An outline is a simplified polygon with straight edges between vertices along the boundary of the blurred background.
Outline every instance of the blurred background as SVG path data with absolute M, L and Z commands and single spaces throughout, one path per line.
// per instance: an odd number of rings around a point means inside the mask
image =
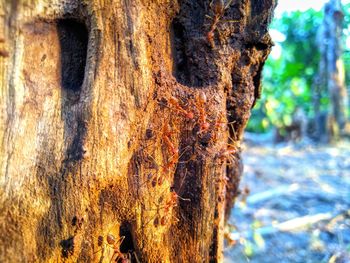
M 245 134 L 243 149 L 244 174 L 240 186 L 240 192 L 226 229 L 225 262 L 350 262 L 350 108 L 349 104 L 350 82 L 350 0 L 279 0 L 270 30 L 275 45 L 264 68 L 263 75 L 262 96 L 255 106 Z

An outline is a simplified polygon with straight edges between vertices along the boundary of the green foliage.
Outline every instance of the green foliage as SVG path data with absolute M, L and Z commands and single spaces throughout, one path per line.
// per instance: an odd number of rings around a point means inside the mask
M 250 225 L 253 231 L 253 233 L 252 240 L 243 238 L 242 240 L 241 238 L 241 242 L 244 248 L 244 250 L 243 250 L 246 257 L 251 258 L 259 251 L 263 251 L 265 248 L 265 241 L 262 235 L 256 231 L 255 230 L 259 229 L 262 225 L 260 221 L 256 220 Z
M 298 12 L 284 13 L 282 17 L 273 21 L 270 28 L 274 32 L 278 31 L 285 37 L 275 40 L 275 46 L 265 65 L 263 73 L 263 86 L 262 97 L 253 110 L 251 119 L 246 130 L 257 132 L 264 132 L 268 131 L 273 127 L 282 127 L 291 123 L 292 119 L 292 115 L 297 106 L 302 108 L 309 117 L 313 117 L 312 98 L 312 86 L 314 78 L 318 71 L 318 66 L 320 59 L 320 54 L 317 39 L 318 30 L 322 23 L 323 17 L 323 11 L 317 11 L 310 9 L 305 12 Z M 350 75 L 350 57 L 350 53 L 345 52 L 344 57 L 346 72 Z M 321 101 L 321 108 L 325 110 L 329 102 L 328 99 L 323 98 Z M 346 26 L 344 30 L 345 36 L 350 35 L 350 26 Z M 344 7 L 345 14 L 350 14 L 350 4 Z M 282 51 L 279 57 L 273 56 L 278 50 Z M 350 16 L 345 15 L 345 25 Z M 346 79 L 350 79 L 349 75 Z
M 244 242 L 244 253 L 246 257 L 251 258 L 254 254 L 254 246 L 250 241 L 246 240 Z
M 310 90 L 313 80 L 314 75 L 317 71 L 320 58 L 316 40 L 317 31 L 322 22 L 322 12 L 317 12 L 311 9 L 306 12 L 298 12 L 286 13 L 279 19 L 275 19 L 271 25 L 271 29 L 275 29 L 285 36 L 284 42 L 276 42 L 274 49 L 281 49 L 281 54 L 279 58 L 273 58 L 271 55 L 265 64 L 263 76 L 263 91 L 261 100 L 258 102 L 253 112 L 252 118 L 248 125 L 247 129 L 257 132 L 263 132 L 269 130 L 272 126 L 281 127 L 291 123 L 292 115 L 297 105 L 301 105 L 306 112 L 310 111 L 311 94 Z

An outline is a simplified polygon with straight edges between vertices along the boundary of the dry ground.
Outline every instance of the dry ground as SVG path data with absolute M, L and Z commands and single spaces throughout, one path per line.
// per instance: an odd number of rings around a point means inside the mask
M 350 262 L 350 142 L 340 142 L 335 145 L 315 145 L 310 142 L 303 142 L 296 144 L 286 144 L 274 145 L 267 140 L 250 135 L 244 146 L 244 156 L 245 170 L 241 185 L 242 193 L 237 202 L 231 217 L 228 229 L 231 238 L 238 240 L 233 247 L 225 247 L 225 262 L 254 262 L 258 263 L 291 262 Z

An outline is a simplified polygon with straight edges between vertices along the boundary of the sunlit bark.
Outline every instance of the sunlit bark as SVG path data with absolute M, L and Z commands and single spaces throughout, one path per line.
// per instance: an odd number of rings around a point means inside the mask
M 222 260 L 224 215 L 226 207 L 231 207 L 239 180 L 239 145 L 252 106 L 259 93 L 261 69 L 272 45 L 267 30 L 275 4 L 274 0 L 248 1 L 235 1 L 213 14 L 208 1 L 185 0 L 181 1 L 43 0 L 6 1 L 0 2 L 0 92 L 1 175 L 0 180 L 0 262 L 92 261 L 109 262 L 114 258 L 128 256 L 141 262 L 205 262 Z M 207 15 L 220 20 L 213 30 L 212 21 Z M 210 30 L 213 35 L 209 39 L 207 34 Z

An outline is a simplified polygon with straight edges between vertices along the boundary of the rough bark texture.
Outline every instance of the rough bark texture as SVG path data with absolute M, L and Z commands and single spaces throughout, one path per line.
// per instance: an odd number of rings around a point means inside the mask
M 271 42 L 267 29 L 275 4 L 274 0 L 233 1 L 222 14 L 209 39 L 207 34 L 213 27 L 213 19 L 219 13 L 205 1 L 185 0 L 181 1 L 41 0 L 8 0 L 0 2 L 0 108 L 1 167 L 0 188 L 0 262 L 64 261 L 97 262 L 110 262 L 114 253 L 108 234 L 125 238 L 121 244 L 115 243 L 114 250 L 130 254 L 133 261 L 148 262 L 204 262 L 222 260 L 224 215 L 233 202 L 239 180 L 240 169 L 239 144 L 252 107 L 259 94 L 261 69 L 270 50 Z

